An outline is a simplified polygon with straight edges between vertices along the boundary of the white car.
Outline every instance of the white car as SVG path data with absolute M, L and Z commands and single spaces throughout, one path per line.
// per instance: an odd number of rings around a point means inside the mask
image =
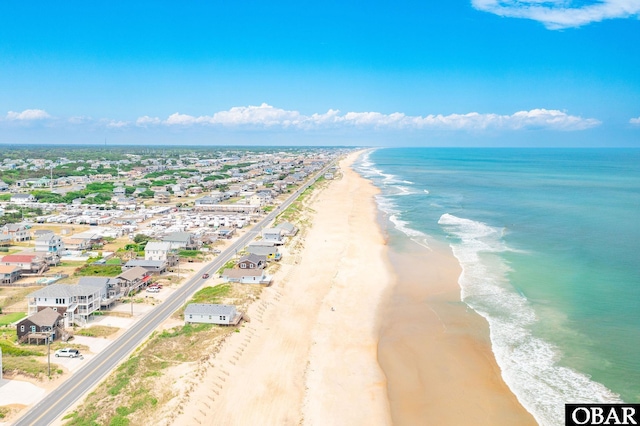
M 80 352 L 76 349 L 70 348 L 64 348 L 56 351 L 55 354 L 56 357 L 68 357 L 72 358 L 81 357 L 81 356 Z

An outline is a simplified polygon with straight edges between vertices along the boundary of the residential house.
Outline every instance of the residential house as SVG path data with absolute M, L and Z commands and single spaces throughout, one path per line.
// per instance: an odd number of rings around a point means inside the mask
M 160 274 L 166 272 L 168 266 L 166 261 L 160 260 L 133 259 L 132 259 L 122 266 L 122 270 L 125 271 L 137 267 L 141 267 L 150 272 Z
M 282 229 L 278 228 L 267 228 L 262 231 L 263 240 L 268 241 L 274 242 L 276 245 L 280 245 L 284 244 L 283 235 Z
M 62 315 L 58 312 L 50 308 L 45 308 L 24 319 L 17 323 L 16 327 L 18 342 L 27 342 L 31 343 L 31 339 L 35 339 L 38 344 L 41 341 L 46 344 L 48 339 L 55 340 L 62 337 L 67 334 L 64 330 L 64 323 Z
M 191 303 L 185 309 L 184 314 L 185 324 L 202 323 L 225 325 L 237 325 L 242 318 L 242 314 L 237 311 L 235 306 L 231 305 L 209 304 L 199 304 Z
M 52 284 L 32 293 L 27 296 L 28 306 L 28 314 L 32 315 L 46 308 L 50 308 L 62 315 L 65 321 L 65 327 L 73 324 L 86 325 L 96 311 L 100 309 L 101 297 L 101 291 L 100 287 L 88 285 L 78 285 Z
M 172 261 L 175 261 L 176 256 L 172 255 L 171 242 L 148 242 L 145 247 L 145 260 L 156 260 L 168 262 L 170 267 L 172 265 Z
M 0 284 L 11 284 L 19 279 L 22 271 L 19 266 L 4 265 L 0 265 Z
M 38 274 L 44 272 L 48 267 L 46 260 L 41 255 L 33 253 L 34 254 L 17 254 L 4 256 L 0 261 L 0 265 L 9 266 L 15 266 L 20 268 L 22 274 L 27 273 L 34 273 Z
M 172 250 L 177 249 L 197 249 L 197 243 L 192 234 L 187 232 L 173 232 L 163 237 L 163 242 L 169 242 Z
M 244 284 L 260 284 L 267 285 L 271 283 L 272 277 L 266 274 L 264 269 L 235 269 L 225 269 L 222 274 L 223 282 L 236 282 Z
M 82 251 L 87 250 L 91 248 L 91 240 L 80 238 L 71 237 L 69 238 L 63 238 L 62 241 L 66 250 L 73 251 Z
M 12 241 L 17 242 L 22 242 L 30 240 L 31 236 L 29 231 L 24 225 L 20 224 L 11 223 L 5 225 L 1 228 L 2 234 L 10 236 Z
M 118 279 L 114 277 L 91 276 L 89 277 L 81 277 L 78 283 L 79 285 L 97 287 L 100 291 L 100 307 L 106 309 L 111 307 L 122 295 Z
M 238 262 L 238 267 L 241 269 L 261 269 L 265 268 L 266 264 L 266 255 L 261 255 L 253 254 L 251 253 L 240 258 Z
M 139 266 L 135 266 L 123 272 L 116 277 L 118 279 L 120 287 L 122 288 L 124 294 L 128 295 L 136 291 L 148 282 L 151 278 L 151 272 L 144 268 Z
M 246 247 L 245 250 L 249 253 L 260 255 L 264 255 L 268 261 L 274 260 L 277 261 L 281 259 L 281 253 L 279 253 L 277 247 L 272 246 L 254 245 L 253 244 Z
M 35 197 L 33 195 L 29 194 L 12 194 L 10 200 L 11 203 L 15 204 L 22 205 L 30 203 L 34 203 L 37 201 Z
M 274 228 L 282 230 L 281 231 L 281 235 L 291 237 L 296 235 L 299 229 L 295 226 L 292 224 L 288 222 L 283 222 L 274 227 Z
M 47 252 L 57 254 L 59 254 L 64 251 L 65 247 L 61 237 L 57 236 L 53 234 L 45 234 L 36 238 L 35 243 L 35 251 L 42 252 Z

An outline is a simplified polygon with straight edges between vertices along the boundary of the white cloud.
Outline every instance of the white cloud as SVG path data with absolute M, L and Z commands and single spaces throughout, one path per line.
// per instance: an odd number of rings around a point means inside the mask
M 104 123 L 107 128 L 120 128 L 127 127 L 130 123 L 126 121 L 116 120 L 105 120 Z
M 23 122 L 39 120 L 44 120 L 52 117 L 45 111 L 40 109 L 28 109 L 20 112 L 9 111 L 6 116 L 6 120 L 11 121 L 19 121 Z
M 582 26 L 594 22 L 602 21 L 607 19 L 637 17 L 640 13 L 640 0 L 589 0 L 585 1 L 579 0 L 471 0 L 472 4 L 476 9 L 496 14 L 503 17 L 522 18 L 529 19 L 541 22 L 549 29 L 559 29 Z
M 138 126 L 145 127 L 149 125 L 154 125 L 161 124 L 161 122 L 160 118 L 156 117 L 142 116 L 144 117 L 139 117 L 136 121 L 136 125 Z
M 234 107 L 226 111 L 217 112 L 211 116 L 194 116 L 177 113 L 172 114 L 165 120 L 144 116 L 135 121 L 138 126 L 159 125 L 173 126 L 218 125 L 229 127 L 248 126 L 270 128 L 275 127 L 301 129 L 305 130 L 353 127 L 379 130 L 390 129 L 432 129 L 467 130 L 499 129 L 514 130 L 525 129 L 570 130 L 582 130 L 594 127 L 602 123 L 596 119 L 574 116 L 558 110 L 536 109 L 525 111 L 520 111 L 510 115 L 472 113 L 462 114 L 415 116 L 409 116 L 399 112 L 388 114 L 377 112 L 348 112 L 343 114 L 338 110 L 330 110 L 325 113 L 317 113 L 310 115 L 304 115 L 297 111 L 285 110 L 265 104 L 258 106 Z
M 631 118 L 629 121 L 630 124 L 636 125 L 640 125 L 640 116 L 636 118 Z

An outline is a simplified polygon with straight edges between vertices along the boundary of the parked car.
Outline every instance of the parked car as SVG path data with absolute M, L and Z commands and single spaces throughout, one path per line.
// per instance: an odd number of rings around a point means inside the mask
M 209 274 L 206 273 L 202 275 L 202 279 L 207 279 L 209 278 Z
M 160 289 L 156 287 L 150 287 L 146 289 L 146 292 L 153 293 L 159 293 Z
M 81 356 L 79 350 L 71 348 L 64 348 L 56 351 L 55 354 L 56 357 L 67 357 L 74 358 L 79 357 Z

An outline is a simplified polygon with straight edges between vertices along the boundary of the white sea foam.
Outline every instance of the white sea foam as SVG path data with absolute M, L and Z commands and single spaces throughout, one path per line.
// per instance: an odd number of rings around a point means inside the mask
M 394 201 L 387 196 L 379 195 L 375 197 L 379 209 L 387 215 L 388 219 L 394 226 L 394 228 L 401 232 L 418 244 L 426 248 L 430 249 L 428 242 L 428 236 L 425 234 L 408 226 L 410 223 L 399 218 L 401 213 Z
M 503 378 L 522 404 L 541 425 L 561 425 L 564 421 L 564 403 L 575 403 L 622 402 L 618 396 L 601 384 L 593 381 L 588 376 L 557 364 L 561 354 L 553 345 L 533 335 L 529 329 L 536 321 L 535 311 L 526 298 L 514 290 L 507 278 L 509 267 L 499 254 L 510 250 L 503 238 L 505 230 L 480 222 L 445 214 L 440 217 L 439 223 L 453 240 L 451 246 L 463 269 L 459 282 L 462 300 L 487 319 L 490 326 L 492 348 L 502 372 Z

